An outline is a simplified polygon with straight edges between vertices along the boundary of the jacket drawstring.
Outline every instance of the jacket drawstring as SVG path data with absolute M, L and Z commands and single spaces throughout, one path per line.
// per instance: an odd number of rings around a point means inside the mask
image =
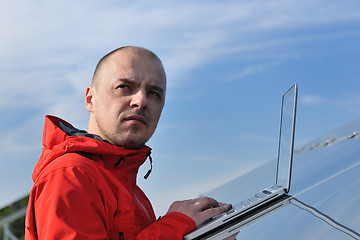
M 150 168 L 146 174 L 145 173 L 144 179 L 147 179 L 152 171 L 153 165 L 152 167 L 152 163 L 151 150 L 147 155 L 148 159 L 149 157 L 150 164 Z

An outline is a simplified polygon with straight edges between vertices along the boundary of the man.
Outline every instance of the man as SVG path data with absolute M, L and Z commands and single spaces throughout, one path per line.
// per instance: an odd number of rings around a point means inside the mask
M 156 129 L 165 102 L 166 76 L 161 61 L 155 54 L 146 49 L 138 47 L 123 47 L 113 51 L 101 59 L 96 68 L 91 85 L 86 90 L 85 105 L 90 114 L 87 132 L 76 129 L 65 121 L 53 116 L 46 116 L 43 137 L 43 151 L 33 173 L 34 186 L 31 190 L 26 218 L 26 239 L 180 239 L 206 220 L 229 209 L 230 205 L 220 203 L 210 198 L 203 198 L 174 202 L 170 207 L 166 215 L 156 220 L 150 201 L 136 184 L 136 178 L 139 166 L 149 157 L 151 163 L 151 149 L 145 145 Z

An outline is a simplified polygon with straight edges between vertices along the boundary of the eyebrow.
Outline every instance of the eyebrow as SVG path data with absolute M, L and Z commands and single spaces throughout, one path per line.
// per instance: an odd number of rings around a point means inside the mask
M 160 93 L 164 93 L 164 89 L 156 85 L 150 85 L 152 89 L 153 89 L 160 92 Z
M 126 78 L 122 78 L 117 80 L 128 84 L 138 84 L 140 83 L 135 80 Z M 151 84 L 149 84 L 150 88 L 155 90 L 158 91 L 163 94 L 164 93 L 164 89 L 161 87 L 157 85 Z

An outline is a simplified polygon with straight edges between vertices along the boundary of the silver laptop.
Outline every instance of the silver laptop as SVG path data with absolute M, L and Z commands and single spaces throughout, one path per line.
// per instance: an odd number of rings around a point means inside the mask
M 207 233 L 234 220 L 239 218 L 245 214 L 283 195 L 288 193 L 290 188 L 292 163 L 293 155 L 294 142 L 297 96 L 297 85 L 296 83 L 282 96 L 282 104 L 279 143 L 276 173 L 275 185 L 266 188 L 252 196 L 250 196 L 239 203 L 234 205 L 232 209 L 205 222 L 192 232 L 188 234 L 184 237 L 185 240 L 200 239 Z
M 290 203 L 291 196 L 285 194 L 284 196 L 263 206 L 256 209 L 256 211 L 253 211 L 242 218 L 241 221 L 236 221 L 230 224 L 223 227 L 217 228 L 216 231 L 212 231 L 209 235 L 207 233 L 206 238 L 208 240 L 221 240 L 230 239 L 234 240 L 240 232 L 240 230 L 272 214 L 289 205 Z

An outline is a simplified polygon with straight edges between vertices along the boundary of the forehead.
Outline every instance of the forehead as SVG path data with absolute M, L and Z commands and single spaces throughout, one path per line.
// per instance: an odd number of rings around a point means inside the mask
M 147 82 L 158 85 L 165 88 L 166 84 L 166 76 L 162 64 L 160 60 L 147 54 L 141 54 L 127 50 L 123 50 L 115 53 L 108 58 L 106 65 L 107 65 L 104 69 L 106 73 L 108 79 L 116 80 L 123 79 L 128 79 L 136 81 Z

